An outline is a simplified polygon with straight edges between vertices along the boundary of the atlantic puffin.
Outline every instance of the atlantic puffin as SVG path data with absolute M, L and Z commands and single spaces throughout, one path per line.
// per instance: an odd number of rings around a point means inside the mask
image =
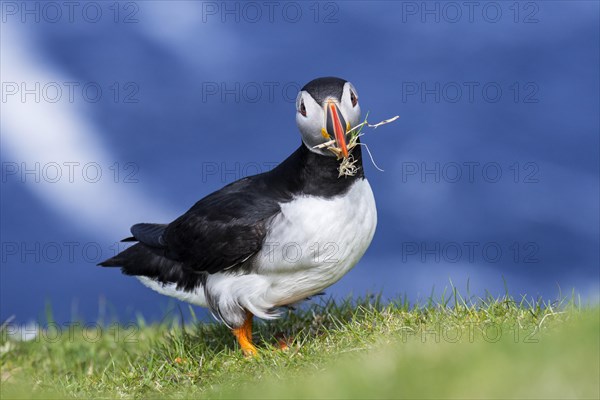
M 377 213 L 373 192 L 364 174 L 360 146 L 355 146 L 349 156 L 349 143 L 352 127 L 358 126 L 361 116 L 358 93 L 350 82 L 336 77 L 325 77 L 312 80 L 301 89 L 296 99 L 296 122 L 302 138 L 299 148 L 280 164 L 270 171 L 238 180 L 201 199 L 183 215 L 168 224 L 141 223 L 131 226 L 131 237 L 122 240 L 137 243 L 98 265 L 106 267 L 120 267 L 123 274 L 137 277 L 144 285 L 158 292 L 195 305 L 208 307 L 214 317 L 226 324 L 232 331 L 245 355 L 254 355 L 258 352 L 252 341 L 252 316 L 264 319 L 278 318 L 282 307 L 299 302 L 322 291 L 342 278 L 361 258 L 371 243 L 377 225 Z M 351 156 L 357 169 L 353 175 L 339 174 L 340 160 Z M 334 142 L 334 152 L 320 144 Z

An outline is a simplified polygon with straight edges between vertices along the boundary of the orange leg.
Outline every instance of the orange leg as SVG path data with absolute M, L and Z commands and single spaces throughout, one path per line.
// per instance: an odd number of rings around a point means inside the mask
M 233 329 L 232 331 L 238 342 L 239 343 L 243 353 L 247 356 L 253 356 L 257 354 L 257 350 L 252 341 L 252 322 L 253 314 L 247 311 L 247 315 L 243 325 L 241 327 Z
M 284 333 L 279 333 L 275 335 L 276 341 L 277 339 L 279 349 L 283 351 L 285 351 L 289 350 L 289 343 L 293 342 L 292 341 L 291 338 L 286 337 Z

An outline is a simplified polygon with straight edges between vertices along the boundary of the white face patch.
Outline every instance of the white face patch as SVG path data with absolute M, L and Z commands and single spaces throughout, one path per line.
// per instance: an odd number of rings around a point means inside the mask
M 313 98 L 307 91 L 301 91 L 298 95 L 297 104 L 296 121 L 302 137 L 303 141 L 310 149 L 326 140 L 320 131 L 325 127 L 325 122 L 326 115 L 323 109 Z M 306 117 L 299 111 L 302 103 L 306 112 Z
M 316 149 L 312 148 L 329 140 L 323 136 L 322 131 L 326 126 L 326 112 L 307 91 L 300 91 L 297 97 L 296 104 L 296 119 L 297 125 L 301 133 L 304 144 L 312 151 L 316 153 L 331 156 L 333 154 L 326 149 Z M 351 128 L 354 127 L 360 123 L 361 111 L 359 104 L 353 105 L 352 98 L 352 93 L 354 93 L 355 98 L 358 99 L 358 95 L 351 82 L 346 82 L 343 88 L 341 100 L 337 103 L 343 118 L 349 123 Z M 305 110 L 306 116 L 301 113 Z
M 360 104 L 358 101 L 358 94 L 353 86 L 350 82 L 346 82 L 344 86 L 342 95 L 342 99 L 339 105 L 340 110 L 346 121 L 349 122 L 351 128 L 355 127 L 360 123 L 361 113 Z M 352 98 L 352 93 L 357 101 L 355 106 L 353 105 Z

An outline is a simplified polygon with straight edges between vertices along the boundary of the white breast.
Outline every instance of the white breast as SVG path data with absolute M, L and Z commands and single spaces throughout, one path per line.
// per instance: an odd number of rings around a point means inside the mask
M 265 294 L 265 300 L 275 306 L 287 304 L 298 301 L 321 291 L 335 283 L 355 265 L 363 255 L 372 240 L 377 222 L 376 205 L 370 185 L 366 179 L 359 180 L 343 195 L 328 199 L 312 196 L 303 196 L 281 206 L 281 212 L 273 221 L 263 247 L 256 260 L 257 273 L 268 278 L 271 287 Z

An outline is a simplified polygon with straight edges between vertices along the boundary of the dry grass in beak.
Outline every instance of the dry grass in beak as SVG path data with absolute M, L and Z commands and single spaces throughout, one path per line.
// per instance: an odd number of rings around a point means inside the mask
M 365 134 L 361 132 L 365 126 L 376 129 L 378 127 L 395 121 L 400 116 L 395 116 L 389 119 L 380 122 L 376 124 L 369 124 L 367 119 L 368 117 L 368 112 L 364 121 L 358 125 L 350 129 L 347 133 L 351 133 L 351 137 L 348 143 L 347 143 L 348 157 L 344 157 L 341 149 L 337 145 L 336 140 L 332 140 L 313 147 L 317 149 L 326 148 L 336 155 L 337 159 L 341 160 L 340 165 L 338 168 L 339 173 L 338 177 L 347 176 L 355 176 L 359 168 L 356 164 L 357 160 L 353 158 L 352 151 L 357 145 L 361 145 L 365 146 L 373 164 L 378 170 L 383 171 L 375 163 L 368 147 L 362 143 L 358 143 L 358 138 Z

